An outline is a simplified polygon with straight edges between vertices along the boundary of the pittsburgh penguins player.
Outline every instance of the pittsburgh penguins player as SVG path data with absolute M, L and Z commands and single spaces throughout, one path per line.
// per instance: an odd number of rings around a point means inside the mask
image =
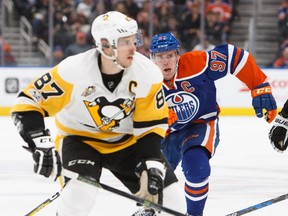
M 175 174 L 162 155 L 160 144 L 168 127 L 167 123 L 168 107 L 165 101 L 162 85 L 163 76 L 159 68 L 146 57 L 136 51 L 136 47 L 141 41 L 136 21 L 116 11 L 111 11 L 96 17 L 92 25 L 91 31 L 96 43 L 96 47 L 85 52 L 65 59 L 46 73 L 32 81 L 19 95 L 15 104 L 12 109 L 12 116 L 15 124 L 21 136 L 27 144 L 25 148 L 32 153 L 34 161 L 34 171 L 38 174 L 48 177 L 60 177 L 64 182 L 65 186 L 58 201 L 57 216 L 85 216 L 89 214 L 98 195 L 97 188 L 69 177 L 68 172 L 74 172 L 101 182 L 101 174 L 102 168 L 106 168 L 134 194 L 138 196 L 163 205 L 180 212 L 185 212 L 185 198 L 178 186 Z M 49 129 L 45 127 L 45 117 L 54 116 L 58 135 L 53 140 L 50 134 Z M 152 209 L 145 209 L 143 215 L 156 215 Z M 106 205 L 114 205 L 112 202 Z M 166 215 L 163 211 L 160 215 Z

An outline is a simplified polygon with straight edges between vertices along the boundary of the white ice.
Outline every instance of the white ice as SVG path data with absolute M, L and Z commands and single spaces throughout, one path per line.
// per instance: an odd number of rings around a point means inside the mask
M 212 171 L 210 179 L 210 190 L 204 214 L 206 216 L 223 216 L 233 212 L 279 196 L 288 193 L 288 151 L 281 154 L 273 150 L 268 139 L 268 135 L 271 125 L 266 123 L 263 119 L 259 119 L 255 117 L 224 117 L 220 117 L 221 142 L 215 155 L 211 160 Z M 0 132 L 1 136 L 0 149 L 0 216 L 22 216 L 28 213 L 38 205 L 61 189 L 59 184 L 52 179 L 39 176 L 33 173 L 33 161 L 30 153 L 26 152 L 21 146 L 23 142 L 12 123 L 11 117 L 0 117 Z M 95 203 L 91 216 L 130 216 L 137 208 L 134 202 L 106 191 L 100 190 L 99 196 Z M 285 200 L 246 214 L 253 216 L 288 216 L 288 200 Z M 104 171 L 101 181 L 106 184 L 127 191 L 108 171 Z M 35 215 L 50 216 L 55 216 L 55 211 L 57 204 L 57 199 Z M 176 172 L 179 177 L 179 183 L 183 186 L 184 180 L 179 166 Z M 55 130 L 53 124 L 52 119 L 48 119 L 46 123 L 51 130 Z

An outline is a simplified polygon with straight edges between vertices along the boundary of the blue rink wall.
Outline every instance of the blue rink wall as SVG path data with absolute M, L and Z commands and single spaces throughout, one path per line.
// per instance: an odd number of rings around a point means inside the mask
M 252 107 L 252 101 L 250 91 L 247 86 L 235 77 L 229 74 L 225 77 L 216 81 L 217 91 L 217 99 L 221 109 L 221 115 L 230 116 L 247 116 L 254 115 L 254 111 Z M 50 68 L 46 67 L 9 67 L 11 68 L 0 67 L 0 116 L 5 116 L 10 114 L 11 107 L 20 91 L 30 82 L 36 77 L 40 76 L 48 72 Z M 268 77 L 267 80 L 271 85 L 279 110 L 281 108 L 288 97 L 288 69 L 262 69 Z

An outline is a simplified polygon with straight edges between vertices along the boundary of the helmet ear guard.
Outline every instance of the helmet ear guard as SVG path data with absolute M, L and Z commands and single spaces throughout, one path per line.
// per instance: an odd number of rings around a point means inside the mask
M 159 53 L 169 51 L 175 50 L 178 54 L 179 52 L 180 43 L 172 33 L 168 32 L 166 33 L 155 34 L 151 41 L 151 43 L 149 49 L 150 53 L 150 57 L 153 58 L 153 56 L 155 53 Z
M 105 48 L 110 48 L 111 46 L 108 40 L 106 39 L 101 39 L 100 41 L 102 49 Z

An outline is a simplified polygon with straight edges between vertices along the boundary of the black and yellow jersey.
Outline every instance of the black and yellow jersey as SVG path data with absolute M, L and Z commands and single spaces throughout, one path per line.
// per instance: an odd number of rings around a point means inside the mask
M 168 107 L 165 101 L 164 94 L 162 87 L 163 76 L 159 68 L 151 61 L 146 57 L 141 54 L 136 52 L 132 65 L 124 70 L 122 78 L 120 82 L 113 92 L 109 91 L 105 86 L 102 79 L 98 64 L 98 57 L 99 53 L 94 48 L 86 52 L 73 56 L 67 58 L 44 75 L 32 81 L 19 95 L 15 104 L 12 108 L 12 113 L 19 112 L 36 111 L 42 114 L 43 118 L 49 116 L 55 116 L 55 121 L 57 128 L 57 133 L 56 144 L 62 138 L 66 136 L 74 136 L 81 137 L 85 142 L 102 153 L 109 153 L 117 151 L 132 145 L 140 138 L 150 133 L 155 133 L 164 137 L 167 126 Z

